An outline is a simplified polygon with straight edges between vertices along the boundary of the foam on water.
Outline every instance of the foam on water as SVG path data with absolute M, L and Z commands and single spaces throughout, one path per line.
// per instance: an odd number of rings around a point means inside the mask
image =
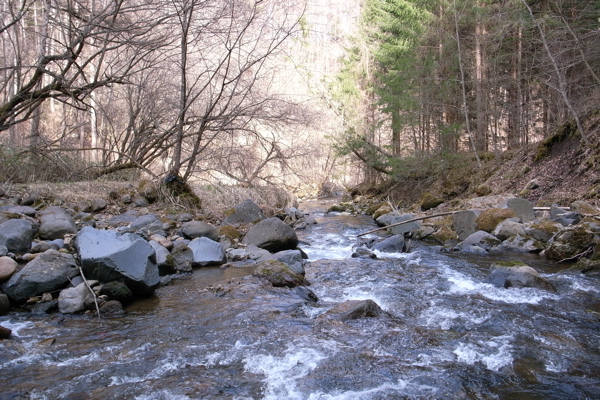
M 345 259 L 350 257 L 355 237 L 350 237 L 334 233 L 327 233 L 323 234 L 314 232 L 312 236 L 314 244 L 304 247 L 303 248 L 310 260 L 341 259 Z
M 433 395 L 438 389 L 429 386 L 411 383 L 410 381 L 400 379 L 395 382 L 387 382 L 377 387 L 366 389 L 359 391 L 349 391 L 329 393 L 322 393 L 322 392 L 310 394 L 307 400 L 370 400 L 376 395 L 383 396 L 381 395 L 391 396 L 398 395 L 405 399 L 406 396 L 417 395 L 420 397 L 424 395 Z
M 18 322 L 16 321 L 14 322 L 7 318 L 0 318 L 0 325 L 11 330 L 13 337 L 28 337 L 27 335 L 21 334 L 21 330 L 34 328 L 35 326 L 34 322 L 28 321 Z
M 464 323 L 467 325 L 478 325 L 483 323 L 489 319 L 490 315 L 486 313 L 480 315 L 479 312 L 470 311 L 468 312 L 457 311 L 448 307 L 440 306 L 434 306 L 423 312 L 423 317 L 425 321 L 425 325 L 431 327 L 437 327 L 443 330 L 449 330 L 457 323 Z
M 328 357 L 324 353 L 313 348 L 299 347 L 289 347 L 282 356 L 277 356 L 260 354 L 248 356 L 244 361 L 246 371 L 257 374 L 261 374 L 265 376 L 265 393 L 264 400 L 296 399 L 303 400 L 305 397 L 298 389 L 296 381 L 304 377 L 318 366 L 320 361 Z
M 444 268 L 443 272 L 449 282 L 451 283 L 450 292 L 456 294 L 475 295 L 479 295 L 488 299 L 495 301 L 514 304 L 522 303 L 531 304 L 536 304 L 545 299 L 558 299 L 559 296 L 539 289 L 531 288 L 507 288 L 509 289 L 495 287 L 494 285 L 473 280 L 464 274 L 449 268 Z
M 457 361 L 471 365 L 479 362 L 486 366 L 486 368 L 493 371 L 497 371 L 501 368 L 512 363 L 513 359 L 512 355 L 510 351 L 512 347 L 510 343 L 513 337 L 507 336 L 501 336 L 489 340 L 485 342 L 471 343 L 459 343 L 458 347 L 453 351 L 457 357 Z

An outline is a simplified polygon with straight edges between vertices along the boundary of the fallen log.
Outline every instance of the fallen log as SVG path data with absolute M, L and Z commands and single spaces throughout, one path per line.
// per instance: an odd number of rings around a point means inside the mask
M 372 233 L 389 228 L 412 222 L 442 216 L 454 214 L 464 210 L 457 210 L 459 211 L 454 211 L 439 213 L 421 217 L 411 219 L 403 221 L 397 223 L 382 227 L 366 232 L 357 235 L 357 237 L 359 237 Z

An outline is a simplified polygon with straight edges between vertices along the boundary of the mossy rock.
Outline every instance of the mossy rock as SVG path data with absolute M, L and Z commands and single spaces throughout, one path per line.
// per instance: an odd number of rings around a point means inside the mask
M 176 173 L 172 172 L 165 177 L 165 186 L 171 196 L 172 195 L 182 205 L 187 208 L 196 209 L 202 208 L 202 201 L 193 191 L 187 182 Z
M 539 143 L 534 159 L 536 162 L 550 155 L 552 148 L 557 144 L 574 135 L 577 131 L 577 126 L 574 120 L 573 121 L 569 121 L 564 124 L 552 135 L 548 137 Z
M 526 230 L 528 234 L 535 239 L 545 243 L 549 241 L 562 227 L 560 224 L 554 222 L 548 221 L 540 221 L 532 224 L 528 226 Z
M 553 260 L 567 260 L 572 259 L 582 254 L 591 248 L 596 246 L 594 233 L 593 233 L 582 226 L 577 226 L 565 229 L 556 234 L 552 241 L 552 242 L 545 252 L 546 257 Z
M 159 196 L 159 185 L 157 182 L 145 180 L 141 180 L 138 186 L 138 193 L 147 199 L 149 203 L 153 203 L 158 200 Z
M 506 219 L 511 218 L 518 217 L 512 209 L 491 208 L 483 210 L 476 220 L 477 229 L 490 233 L 495 229 L 498 224 Z
M 328 208 L 327 212 L 343 212 L 345 211 L 345 207 L 341 204 L 334 204 Z
M 234 240 L 238 240 L 242 237 L 238 229 L 233 226 L 229 225 L 224 225 L 219 228 L 219 236 L 225 236 L 231 240 L 234 241 Z
M 296 273 L 286 264 L 277 260 L 267 260 L 258 264 L 253 275 L 262 278 L 266 279 L 275 287 L 288 287 L 292 288 L 298 286 L 307 286 L 311 284 L 301 275 Z
M 382 207 L 387 206 L 387 203 L 385 202 L 379 202 L 372 205 L 367 208 L 366 213 L 369 215 L 374 215 L 376 211 L 377 211 Z
M 600 260 L 594 260 L 585 258 L 581 258 L 578 262 L 568 269 L 566 271 L 574 271 L 583 273 L 587 275 L 596 276 L 600 276 Z
M 442 227 L 432 234 L 430 237 L 439 242 L 440 244 L 445 245 L 454 241 L 458 241 L 458 237 L 457 233 L 453 231 L 453 230 L 446 226 L 442 226 Z
M 422 211 L 426 211 L 434 208 L 438 206 L 444 202 L 444 200 L 428 192 L 427 192 L 423 194 L 423 195 L 420 202 L 420 207 Z
M 492 189 L 488 185 L 482 184 L 480 185 L 479 185 L 474 189 L 474 193 L 478 196 L 486 196 L 491 194 L 492 193 Z
M 376 220 L 381 216 L 384 215 L 391 213 L 393 211 L 391 207 L 389 205 L 385 204 L 384 204 L 373 213 L 373 219 Z

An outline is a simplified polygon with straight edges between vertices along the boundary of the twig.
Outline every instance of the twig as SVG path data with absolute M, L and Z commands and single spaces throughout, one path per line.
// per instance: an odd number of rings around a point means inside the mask
M 97 296 L 91 287 L 88 283 L 86 279 L 82 269 L 79 265 L 79 270 L 82 277 L 85 285 L 92 294 L 94 298 L 97 314 L 101 324 L 102 324 L 100 311 L 99 308 Z
M 403 221 L 393 224 L 382 227 L 366 232 L 365 232 L 358 235 L 356 236 L 359 237 L 375 232 L 386 229 L 392 227 L 397 226 L 408 223 L 426 219 L 447 215 L 454 214 L 464 210 L 460 210 L 458 211 L 453 211 L 440 213 L 422 217 L 415 218 Z
M 591 253 L 594 246 L 591 246 L 582 252 L 571 257 L 566 258 L 558 261 L 558 263 L 561 263 L 574 260 L 575 259 L 579 260 L 584 257 Z

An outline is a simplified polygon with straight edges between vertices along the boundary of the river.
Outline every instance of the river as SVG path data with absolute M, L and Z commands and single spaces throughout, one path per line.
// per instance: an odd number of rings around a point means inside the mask
M 536 256 L 517 254 L 471 257 L 444 253 L 434 246 L 415 245 L 410 253 L 381 255 L 379 260 L 349 259 L 356 235 L 374 227 L 370 217 L 323 213 L 326 202 L 313 202 L 302 206 L 314 212 L 319 223 L 299 233 L 302 245 L 312 261 L 306 265 L 306 276 L 319 300 L 316 304 L 304 301 L 292 290 L 284 289 L 223 293 L 204 289 L 238 281 L 253 271 L 247 267 L 213 268 L 198 269 L 157 290 L 156 295 L 127 306 L 125 315 L 99 320 L 92 315 L 65 316 L 57 314 L 41 316 L 15 312 L 0 318 L 0 324 L 13 329 L 13 339 L 0 341 L 0 399 L 297 399 L 301 400 L 442 399 L 600 399 L 600 286 L 597 278 L 574 273 L 556 273 L 557 267 Z M 499 257 L 524 259 L 554 283 L 558 294 L 535 289 L 498 289 L 486 283 L 490 263 Z M 343 300 L 372 299 L 390 316 L 324 324 L 318 316 Z

